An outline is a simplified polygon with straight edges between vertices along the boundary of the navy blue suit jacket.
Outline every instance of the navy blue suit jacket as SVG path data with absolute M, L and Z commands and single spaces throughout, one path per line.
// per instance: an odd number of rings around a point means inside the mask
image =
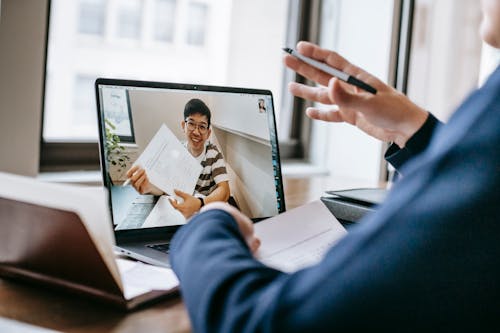
M 219 209 L 200 214 L 175 235 L 172 246 L 172 265 L 180 280 L 183 297 L 196 332 L 331 332 L 341 330 L 357 331 L 362 329 L 400 331 L 459 331 L 484 329 L 493 326 L 494 331 L 500 330 L 500 71 L 498 68 L 484 86 L 472 94 L 455 113 L 446 126 L 437 126 L 427 149 L 402 165 L 402 179 L 395 184 L 384 204 L 374 213 L 366 217 L 329 251 L 321 263 L 293 274 L 286 274 L 267 267 L 253 259 L 230 215 Z

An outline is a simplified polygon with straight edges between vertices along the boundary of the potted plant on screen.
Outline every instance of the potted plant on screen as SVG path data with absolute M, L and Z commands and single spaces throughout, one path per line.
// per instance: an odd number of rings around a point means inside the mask
M 116 127 L 112 122 L 105 118 L 105 134 L 106 140 L 105 144 L 106 160 L 107 164 L 108 162 L 109 170 L 108 176 L 113 184 L 116 181 L 121 179 L 123 174 L 125 173 L 128 168 L 129 163 L 131 159 L 126 152 L 124 146 L 120 144 L 120 137 L 115 133 Z

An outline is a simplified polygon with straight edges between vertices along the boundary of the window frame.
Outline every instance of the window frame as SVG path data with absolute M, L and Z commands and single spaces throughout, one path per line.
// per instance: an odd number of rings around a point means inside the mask
M 48 40 L 50 29 L 50 16 L 52 0 L 48 0 L 45 53 L 44 76 L 42 102 L 42 121 L 40 137 L 40 159 L 39 168 L 40 172 L 70 170 L 99 170 L 100 162 L 98 142 L 65 141 L 61 142 L 48 142 L 43 139 L 46 84 L 48 53 Z M 292 96 L 288 93 L 287 82 L 311 83 L 301 76 L 289 70 L 285 70 L 283 75 L 281 111 L 279 129 L 281 158 L 285 160 L 298 160 L 307 161 L 309 155 L 311 142 L 311 120 L 302 112 L 306 107 L 311 106 L 311 102 Z M 401 92 L 406 93 L 415 0 L 395 0 L 399 5 L 399 10 L 395 10 L 393 34 L 395 41 L 391 59 L 392 79 L 389 83 Z M 317 42 L 319 38 L 321 8 L 322 0 L 303 1 L 299 0 L 290 0 L 288 18 L 286 44 L 294 46 L 298 40 L 306 40 Z M 386 180 L 388 176 L 387 165 L 382 170 L 380 178 Z M 381 163 L 385 163 L 382 157 Z
M 391 72 L 389 76 L 388 84 L 392 86 L 403 94 L 407 95 L 408 80 L 409 76 L 411 49 L 413 35 L 415 8 L 415 0 L 396 0 L 393 21 L 393 44 L 391 52 L 390 67 Z M 393 180 L 394 174 L 394 170 L 384 158 L 385 152 L 389 147 L 391 143 L 385 143 L 381 152 L 379 180 L 385 182 Z
M 297 160 L 304 162 L 309 162 L 312 141 L 311 134 L 311 119 L 305 116 L 303 110 L 313 104 L 308 101 L 294 97 L 289 94 L 285 83 L 291 81 L 308 84 L 313 84 L 296 73 L 289 71 L 284 75 L 283 96 L 289 96 L 283 99 L 283 110 L 287 110 L 289 122 L 280 123 L 281 136 L 280 143 L 281 155 L 282 159 Z M 390 73 L 387 82 L 405 95 L 407 92 L 411 45 L 413 30 L 413 24 L 415 0 L 395 0 L 392 35 L 393 41 L 390 53 Z M 294 45 L 299 40 L 308 40 L 314 42 L 318 42 L 320 38 L 320 19 L 322 0 L 313 0 L 309 2 L 297 0 L 292 0 L 291 12 L 288 17 L 301 17 L 295 24 L 289 22 L 288 28 L 287 45 Z M 383 157 L 384 148 L 381 157 L 380 180 L 385 181 L 389 178 L 388 166 Z M 384 145 L 385 149 L 389 145 Z
M 287 83 L 293 81 L 306 84 L 311 82 L 300 75 L 290 70 L 285 70 L 283 78 L 282 92 L 281 119 L 279 127 L 280 145 L 281 158 L 291 160 L 299 159 L 303 160 L 307 158 L 310 141 L 310 133 L 311 121 L 302 111 L 307 107 L 312 105 L 312 103 L 303 99 L 293 96 L 288 92 Z M 288 15 L 289 19 L 287 30 L 286 43 L 287 47 L 294 47 L 299 40 L 306 40 L 316 43 L 319 39 L 319 22 L 321 6 L 321 0 L 302 1 L 300 0 L 290 0 L 289 11 Z

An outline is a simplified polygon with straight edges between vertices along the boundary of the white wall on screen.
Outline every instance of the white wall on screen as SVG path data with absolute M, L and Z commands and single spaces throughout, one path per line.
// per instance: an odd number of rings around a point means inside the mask
M 222 127 L 262 139 L 268 141 L 270 141 L 268 125 L 268 113 L 259 113 L 258 100 L 263 97 L 259 95 L 234 94 L 230 95 L 226 95 L 222 98 L 213 98 L 213 114 L 217 116 L 214 116 L 213 123 L 216 126 Z
M 271 151 L 271 147 L 231 132 L 226 131 L 214 128 L 214 133 L 220 147 L 225 158 L 232 183 L 231 186 L 231 193 L 235 198 L 242 212 L 250 216 L 273 216 L 278 213 L 276 202 L 276 188 L 275 190 Z
M 183 119 L 184 106 L 190 99 L 199 97 L 190 93 L 180 92 L 173 93 L 169 92 L 161 92 L 138 90 L 130 90 L 129 95 L 135 136 L 138 147 L 139 153 L 143 150 L 160 127 L 164 123 L 181 142 L 185 141 L 185 136 L 181 126 Z M 206 99 L 201 98 L 210 108 L 210 102 Z

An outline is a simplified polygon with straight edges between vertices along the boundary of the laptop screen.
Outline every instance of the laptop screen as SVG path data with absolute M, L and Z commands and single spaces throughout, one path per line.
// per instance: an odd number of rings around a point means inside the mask
M 99 138 L 103 181 L 109 192 L 112 217 L 115 230 L 140 230 L 149 228 L 178 227 L 205 202 L 209 202 L 213 199 L 227 201 L 255 221 L 282 213 L 285 208 L 273 101 L 271 91 L 238 88 L 106 79 L 97 79 L 96 88 L 99 122 Z

